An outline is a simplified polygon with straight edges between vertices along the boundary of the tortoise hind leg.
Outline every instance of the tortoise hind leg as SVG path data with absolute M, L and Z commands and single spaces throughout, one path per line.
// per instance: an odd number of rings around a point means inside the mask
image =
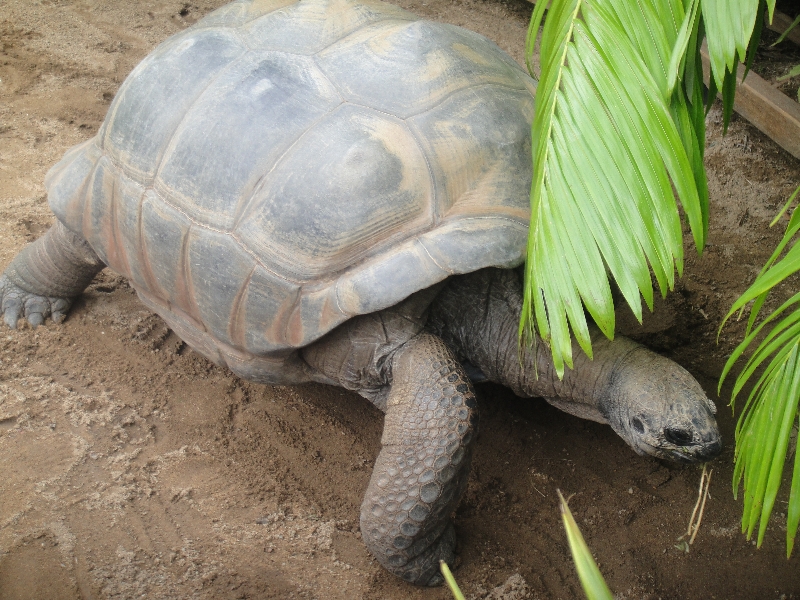
M 26 319 L 31 326 L 35 327 L 43 323 L 48 316 L 56 322 L 62 322 L 75 297 L 79 296 L 94 277 L 105 266 L 86 242 L 66 228 L 60 221 L 56 221 L 46 234 L 23 249 L 14 259 L 0 278 L 0 307 L 4 320 L 9 327 L 15 328 L 20 318 Z
M 438 572 L 440 560 L 452 563 L 455 534 L 450 517 L 466 487 L 477 424 L 477 410 L 474 392 L 464 371 L 442 340 L 424 332 L 406 343 L 394 356 L 392 366 L 393 382 L 388 398 L 382 445 L 361 509 L 361 529 L 364 542 L 380 563 L 392 573 L 419 585 L 435 585 L 442 582 Z

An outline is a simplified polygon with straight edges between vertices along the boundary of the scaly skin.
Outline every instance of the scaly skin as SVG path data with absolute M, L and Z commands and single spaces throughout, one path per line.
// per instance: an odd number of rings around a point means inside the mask
M 437 337 L 423 331 L 428 299 L 424 293 L 379 313 L 356 317 L 302 352 L 306 362 L 335 384 L 358 391 L 386 413 L 382 445 L 361 509 L 362 538 L 370 551 L 387 570 L 410 582 L 420 585 L 440 584 L 439 559 L 452 563 L 455 533 L 449 518 L 465 490 L 477 424 L 477 405 L 471 383 L 449 348 Z
M 362 537 L 367 547 L 385 568 L 407 581 L 420 585 L 435 585 L 441 582 L 439 560 L 453 564 L 455 534 L 449 518 L 466 488 L 477 425 L 477 405 L 473 389 L 466 375 L 450 351 L 438 337 L 423 333 L 410 340 L 395 354 L 392 362 L 393 382 L 388 399 L 382 446 L 361 509 Z
M 105 266 L 85 241 L 57 221 L 45 235 L 23 249 L 0 277 L 0 309 L 7 325 L 14 330 L 22 317 L 33 327 L 40 325 L 49 317 L 56 323 L 62 322 L 75 297 L 79 296 L 99 271 Z

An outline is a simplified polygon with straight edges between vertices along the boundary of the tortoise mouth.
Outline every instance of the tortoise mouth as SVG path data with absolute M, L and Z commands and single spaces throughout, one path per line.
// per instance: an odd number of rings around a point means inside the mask
M 639 453 L 673 461 L 678 463 L 687 464 L 700 463 L 709 461 L 721 454 L 722 444 L 720 438 L 713 441 L 699 444 L 683 446 L 677 448 L 668 446 L 660 447 L 641 441 L 636 449 Z
M 687 464 L 691 464 L 702 461 L 696 457 L 692 455 L 688 455 L 681 451 L 671 450 L 669 453 L 669 458 L 676 462 Z
M 695 462 L 705 462 L 711 460 L 719 455 L 722 450 L 722 443 L 719 438 L 713 441 L 699 445 L 694 454 L 694 458 Z

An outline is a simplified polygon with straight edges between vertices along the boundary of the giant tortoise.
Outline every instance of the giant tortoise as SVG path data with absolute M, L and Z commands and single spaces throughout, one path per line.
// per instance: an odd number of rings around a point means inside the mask
M 438 583 L 438 560 L 452 561 L 455 536 L 450 517 L 465 489 L 478 421 L 473 381 L 485 379 L 507 385 L 520 397 L 542 397 L 567 412 L 610 425 L 636 452 L 681 461 L 708 460 L 721 450 L 714 408 L 697 382 L 681 367 L 627 339 L 596 336 L 594 361 L 579 353 L 575 368 L 559 381 L 544 343 L 519 349 L 517 331 L 521 305 L 520 265 L 525 253 L 531 173 L 530 130 L 536 83 L 494 43 L 466 29 L 422 20 L 396 7 L 371 0 L 241 0 L 225 6 L 160 45 L 133 70 L 120 89 L 97 136 L 71 149 L 47 174 L 46 185 L 56 224 L 15 258 L 0 278 L 3 318 L 12 329 L 23 319 L 33 326 L 64 319 L 72 301 L 106 265 L 129 279 L 141 299 L 196 351 L 247 379 L 268 384 L 328 383 L 356 391 L 386 413 L 382 445 L 361 509 L 363 542 L 387 570 L 418 585 Z

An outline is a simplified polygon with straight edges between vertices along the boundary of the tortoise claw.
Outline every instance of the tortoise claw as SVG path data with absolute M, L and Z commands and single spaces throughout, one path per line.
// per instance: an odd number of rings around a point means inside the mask
M 16 329 L 17 324 L 18 320 L 18 312 L 15 311 L 9 308 L 9 309 L 5 310 L 3 314 L 3 319 L 7 326 L 12 329 Z
M 43 324 L 47 317 L 51 317 L 54 322 L 59 323 L 63 321 L 71 304 L 71 299 L 42 296 L 28 292 L 18 286 L 4 274 L 0 278 L 0 309 L 3 314 L 3 321 L 12 329 L 16 329 L 21 319 L 26 320 L 31 327 L 35 328 Z
M 28 323 L 35 329 L 44 322 L 44 318 L 41 313 L 28 314 L 27 319 Z
M 22 303 L 21 290 L 12 284 L 4 274 L 0 278 L 0 310 L 2 310 L 4 322 L 12 329 L 16 329 L 17 324 L 22 308 Z

